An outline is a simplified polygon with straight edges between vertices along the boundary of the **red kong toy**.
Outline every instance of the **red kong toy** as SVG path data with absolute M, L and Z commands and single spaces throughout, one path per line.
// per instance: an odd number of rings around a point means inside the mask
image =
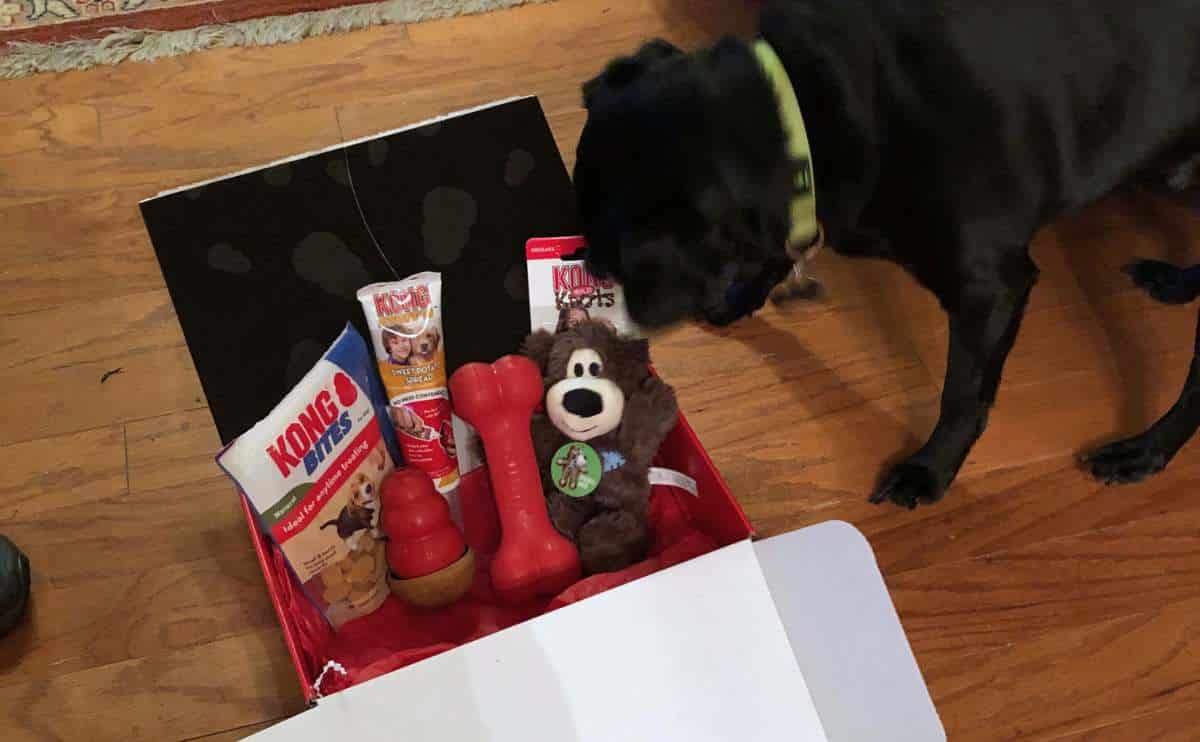
M 539 596 L 555 595 L 579 579 L 581 572 L 579 555 L 574 545 L 555 530 L 548 516 L 530 430 L 531 418 L 544 393 L 540 370 L 531 360 L 520 356 L 507 356 L 491 364 L 473 363 L 461 367 L 450 379 L 451 398 L 457 414 L 476 428 L 482 439 L 501 525 L 501 543 L 490 567 L 493 588 L 505 599 L 515 602 Z
M 386 556 L 390 571 L 389 584 L 394 594 L 407 602 L 422 607 L 438 607 L 450 604 L 462 596 L 470 589 L 474 576 L 474 557 L 451 518 L 447 502 L 436 490 L 430 476 L 415 469 L 399 469 L 385 478 L 381 486 L 381 530 L 387 534 Z

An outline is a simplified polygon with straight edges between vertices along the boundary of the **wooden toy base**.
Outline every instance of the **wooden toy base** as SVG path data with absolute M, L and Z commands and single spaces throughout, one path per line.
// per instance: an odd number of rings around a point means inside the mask
M 387 580 L 392 593 L 402 600 L 411 605 L 424 608 L 436 608 L 451 604 L 466 594 L 473 584 L 475 573 L 475 560 L 474 553 L 468 546 L 463 556 L 443 569 L 421 577 L 406 579 L 395 578 L 389 571 Z

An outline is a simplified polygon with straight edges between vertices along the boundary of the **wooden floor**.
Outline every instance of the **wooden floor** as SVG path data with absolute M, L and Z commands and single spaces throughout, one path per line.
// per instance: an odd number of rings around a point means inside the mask
M 300 710 L 301 699 L 231 488 L 211 462 L 218 440 L 135 204 L 157 191 L 506 96 L 537 93 L 569 162 L 582 120 L 577 86 L 611 57 L 653 34 L 691 45 L 747 23 L 729 0 L 562 0 L 553 4 L 406 28 L 386 28 L 277 48 L 224 51 L 0 84 L 0 530 L 22 545 L 35 563 L 35 599 L 29 624 L 0 643 L 0 740 L 231 740 Z M 1035 249 L 1044 276 L 1010 362 L 990 428 L 943 505 L 913 512 L 869 506 L 865 499 L 883 462 L 922 439 L 932 425 L 944 360 L 945 326 L 933 302 L 894 269 L 823 256 L 815 267 L 830 289 L 829 301 L 770 312 L 727 333 L 684 327 L 655 342 L 655 360 L 758 529 L 768 535 L 837 517 L 858 525 L 873 544 L 951 740 L 1192 741 L 1200 738 L 1200 443 L 1184 451 L 1166 474 L 1143 486 L 1106 490 L 1077 471 L 1072 456 L 1087 443 L 1138 430 L 1168 406 L 1182 380 L 1192 346 L 1195 309 L 1159 307 L 1129 288 L 1118 268 L 1131 255 L 1185 258 L 1200 251 L 1200 220 L 1150 195 L 1112 198 L 1043 232 Z

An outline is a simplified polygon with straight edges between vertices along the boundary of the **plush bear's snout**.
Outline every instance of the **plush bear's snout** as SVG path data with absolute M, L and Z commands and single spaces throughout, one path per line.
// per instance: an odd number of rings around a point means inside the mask
M 581 418 L 591 418 L 603 412 L 603 400 L 600 394 L 590 389 L 581 388 L 568 391 L 563 397 L 563 408 L 571 414 Z

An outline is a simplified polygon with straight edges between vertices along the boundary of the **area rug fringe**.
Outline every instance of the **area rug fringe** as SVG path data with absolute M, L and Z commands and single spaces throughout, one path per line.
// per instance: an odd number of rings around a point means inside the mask
M 171 31 L 119 28 L 110 29 L 101 38 L 48 43 L 10 42 L 0 51 L 0 79 L 14 79 L 42 72 L 59 72 L 85 69 L 99 65 L 112 65 L 125 61 L 146 62 L 213 48 L 264 46 L 296 42 L 310 37 L 357 30 L 376 25 L 413 23 L 426 20 L 479 13 L 526 4 L 542 3 L 550 0 L 387 0 L 380 2 L 298 13 Z

